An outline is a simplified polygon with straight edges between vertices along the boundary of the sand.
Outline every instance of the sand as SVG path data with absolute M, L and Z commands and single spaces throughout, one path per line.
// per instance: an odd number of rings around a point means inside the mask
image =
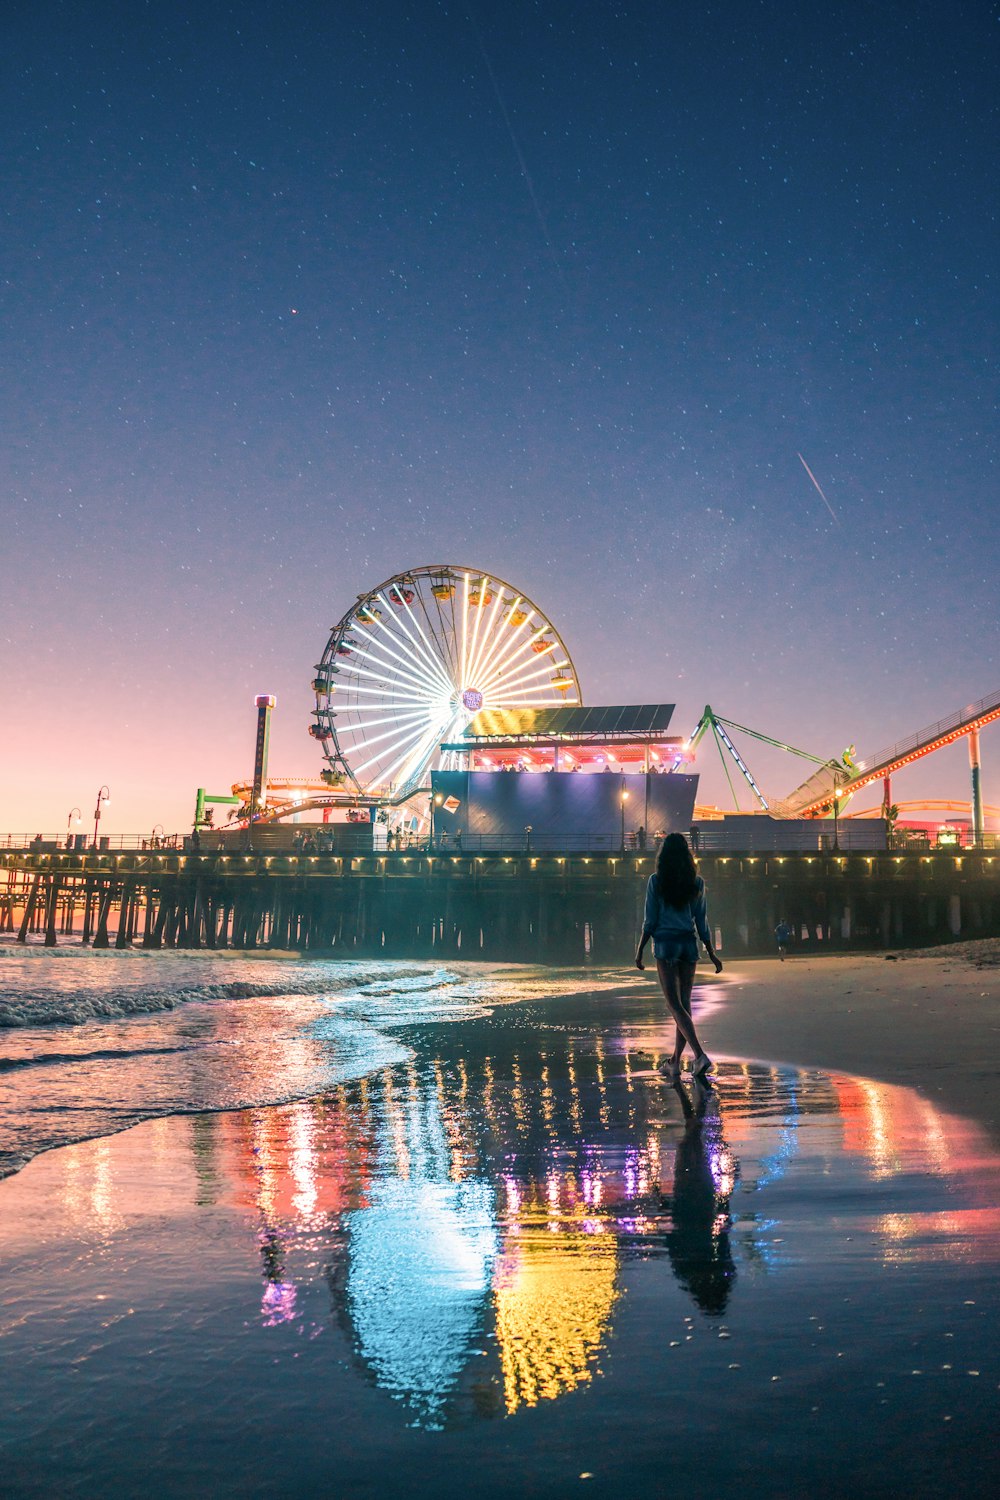
M 980 1122 L 1000 1143 L 1000 940 L 951 946 L 887 959 L 885 955 L 750 960 L 729 964 L 720 979 L 725 1004 L 704 1021 L 704 1045 L 721 1056 L 741 1056 L 835 1069 L 915 1088 L 936 1103 Z

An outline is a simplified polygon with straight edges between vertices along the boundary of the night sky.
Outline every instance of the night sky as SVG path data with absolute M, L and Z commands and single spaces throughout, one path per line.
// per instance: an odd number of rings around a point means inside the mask
M 89 814 L 102 781 L 113 789 L 102 831 L 128 835 L 189 826 L 197 785 L 221 792 L 252 767 L 255 692 L 277 694 L 271 769 L 317 774 L 309 682 L 330 628 L 361 593 L 403 568 L 439 561 L 481 566 L 511 581 L 546 609 L 574 654 L 586 703 L 676 701 L 678 732 L 692 730 L 703 706 L 820 754 L 874 750 L 1000 687 L 997 623 L 997 6 L 972 3 L 587 3 L 192 3 L 188 0 L 8 0 L 0 24 L 3 162 L 0 639 L 4 704 L 0 831 L 61 830 L 74 803 Z M 895 797 L 969 796 L 964 741 L 895 781 Z M 798 762 L 740 744 L 766 790 L 780 796 L 802 780 Z M 985 800 L 1000 804 L 1000 725 L 983 734 Z M 723 800 L 722 770 L 705 753 L 701 798 Z

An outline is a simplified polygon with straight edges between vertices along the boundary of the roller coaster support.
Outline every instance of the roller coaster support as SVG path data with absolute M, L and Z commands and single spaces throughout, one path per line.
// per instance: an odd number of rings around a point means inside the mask
M 984 811 L 982 793 L 979 736 L 979 729 L 972 729 L 968 735 L 969 745 L 969 756 L 971 775 L 971 802 L 973 842 L 975 847 L 981 848 L 983 844 L 984 826 Z
M 769 811 L 769 805 L 754 778 L 719 719 L 711 714 L 711 710 L 706 707 L 706 714 L 710 714 L 712 727 L 715 733 L 726 747 L 765 812 Z
M 762 742 L 807 760 L 834 774 L 835 782 L 841 769 L 838 764 L 813 755 L 730 720 L 721 718 L 715 714 L 710 705 L 706 705 L 697 727 L 684 747 L 684 753 L 675 758 L 668 770 L 677 771 L 681 764 L 690 759 L 706 732 L 711 731 L 721 755 L 723 745 L 747 782 L 764 812 L 771 812 L 771 807 L 727 731 L 726 726 Z M 739 805 L 732 782 L 727 769 L 726 776 L 738 810 Z M 726 769 L 724 755 L 722 766 Z

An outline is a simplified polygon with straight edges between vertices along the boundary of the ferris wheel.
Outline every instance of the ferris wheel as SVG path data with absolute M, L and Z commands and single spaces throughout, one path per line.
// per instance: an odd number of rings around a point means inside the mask
M 332 629 L 312 683 L 316 701 L 310 733 L 321 744 L 328 767 L 322 779 L 363 793 L 402 794 L 418 787 L 431 764 L 456 764 L 455 757 L 439 752 L 442 742 L 455 741 L 478 712 L 489 709 L 535 708 L 580 702 L 578 678 L 569 653 L 550 621 L 525 594 L 493 575 L 455 565 L 423 566 L 397 575 L 364 594 Z

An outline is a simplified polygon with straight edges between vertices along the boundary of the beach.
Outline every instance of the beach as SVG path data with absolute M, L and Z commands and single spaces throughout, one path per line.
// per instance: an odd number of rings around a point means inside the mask
M 842 1070 L 913 1087 L 925 1096 L 985 1125 L 1000 1144 L 1000 940 L 985 940 L 914 953 L 901 950 L 888 960 L 884 954 L 743 961 L 728 971 L 740 978 L 734 999 L 721 1010 L 709 1033 L 716 1050 Z
M 0 1090 L 11 1173 L 0 1185 L 0 1362 L 10 1396 L 0 1415 L 5 1494 L 374 1495 L 562 1495 L 575 1490 L 666 1495 L 689 1484 L 766 1495 L 989 1494 L 997 1395 L 995 1280 L 1000 1251 L 996 944 L 911 955 L 731 962 L 718 980 L 701 968 L 695 998 L 701 1032 L 717 1064 L 713 1085 L 667 1085 L 655 1071 L 671 1042 L 651 973 L 396 965 L 229 964 L 139 963 L 60 971 L 17 958 L 49 1025 L 7 1027 Z M 115 977 L 115 1015 L 88 1013 L 109 977 Z M 51 1025 L 55 978 L 77 1024 Z M 188 997 L 171 1009 L 155 1008 L 173 984 Z

